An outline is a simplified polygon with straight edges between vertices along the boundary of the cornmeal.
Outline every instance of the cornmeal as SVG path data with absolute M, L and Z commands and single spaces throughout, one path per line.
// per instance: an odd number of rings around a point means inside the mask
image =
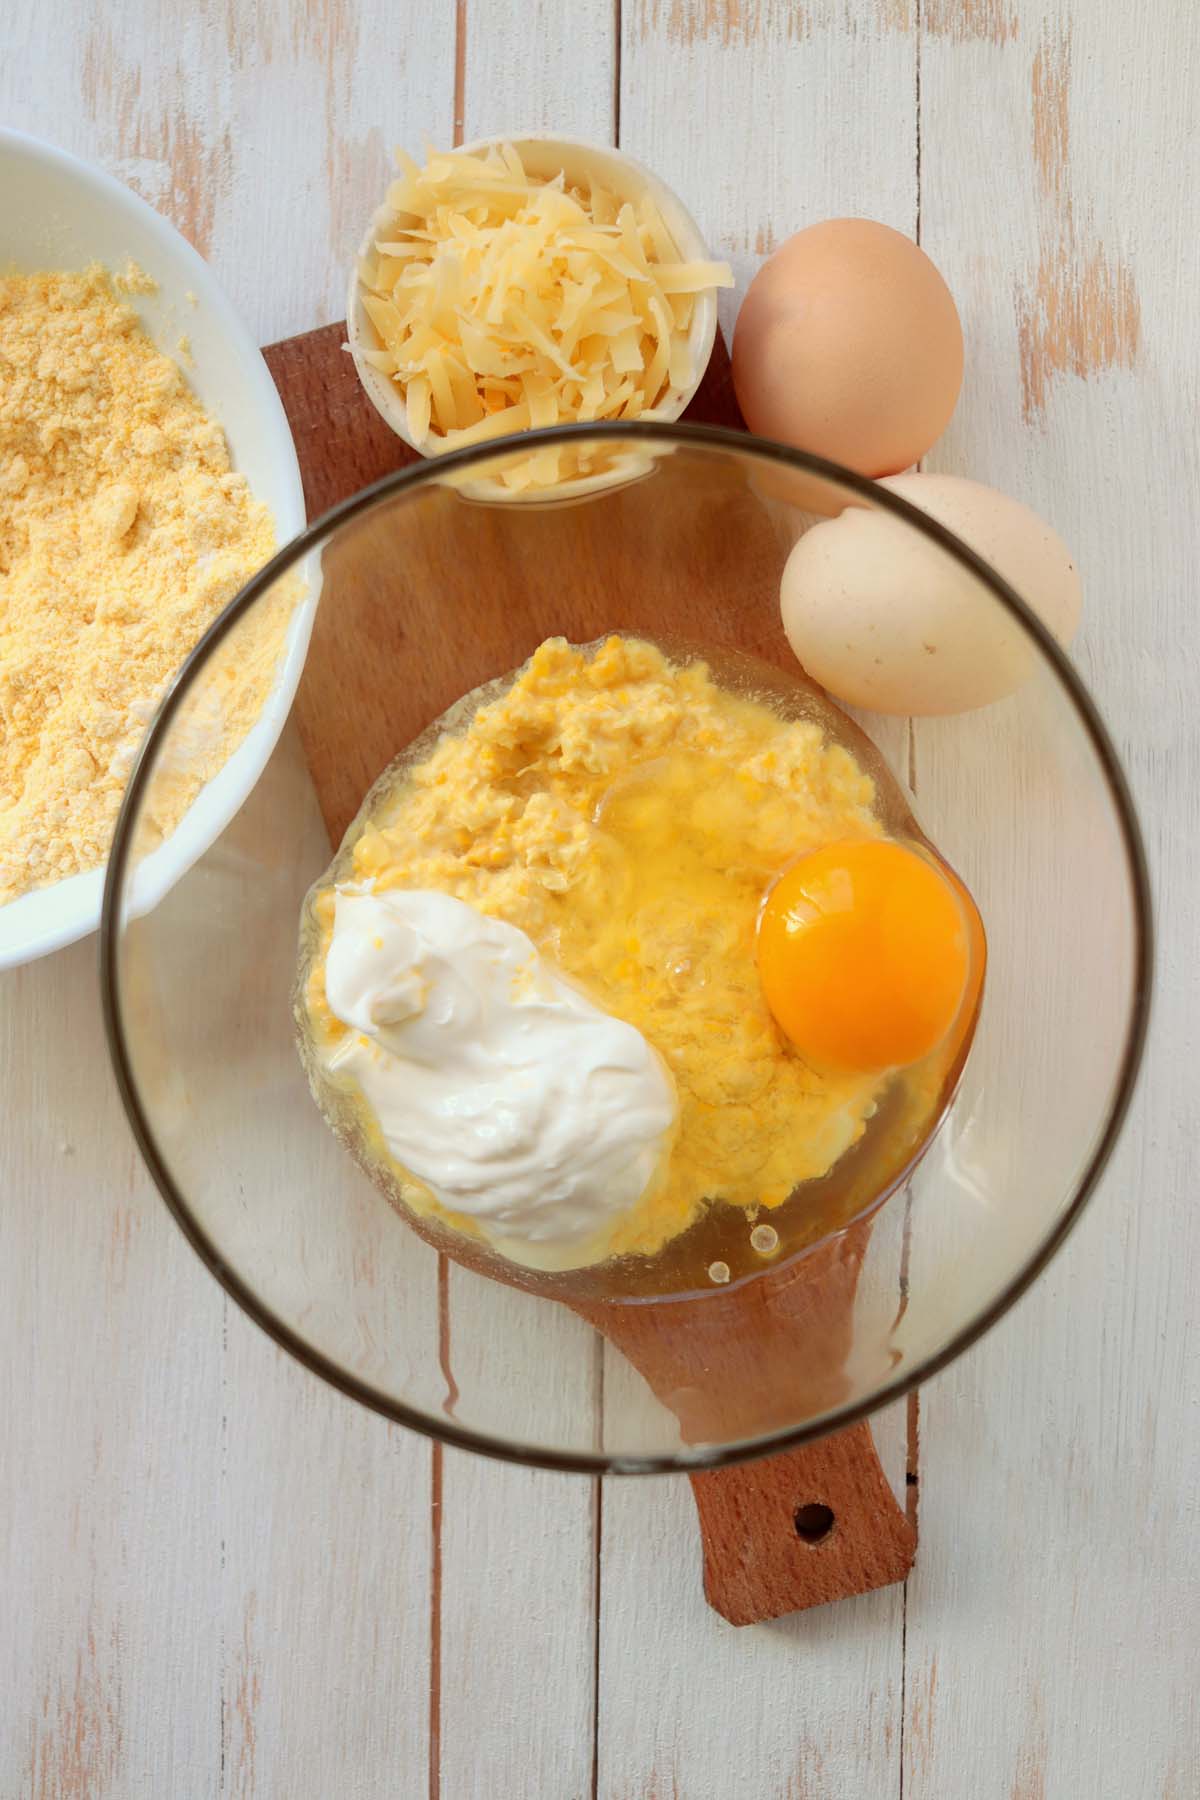
M 205 413 L 172 360 L 157 350 L 116 290 L 145 291 L 154 284 L 133 267 L 115 285 L 100 267 L 80 272 L 0 277 L 0 903 L 104 862 L 132 755 L 173 673 L 218 612 L 275 547 L 271 516 L 231 465 L 223 429 Z M 151 832 L 170 832 L 202 783 L 223 764 L 255 715 L 270 684 L 280 640 L 282 603 L 265 608 L 208 676 L 194 709 L 204 728 L 191 731 L 192 754 L 176 779 L 154 783 Z
M 635 1025 L 664 1058 L 676 1082 L 679 1128 L 664 1175 L 615 1229 L 607 1254 L 654 1253 L 716 1199 L 752 1210 L 782 1204 L 798 1182 L 825 1174 L 861 1135 L 881 1089 L 877 1076 L 819 1076 L 785 1043 L 766 1008 L 755 964 L 756 919 L 765 889 L 782 868 L 821 843 L 880 835 L 872 778 L 814 722 L 787 722 L 769 706 L 719 687 L 702 662 L 678 667 L 647 642 L 613 637 L 591 655 L 555 639 L 543 644 L 506 692 L 442 737 L 430 756 L 374 790 L 335 867 L 336 880 L 443 891 L 526 931 L 540 950 L 603 1008 Z M 324 959 L 333 923 L 333 887 L 315 898 L 316 937 L 306 991 L 309 1015 L 327 1045 L 343 1031 L 324 1001 Z M 409 1179 L 404 1196 L 419 1211 L 436 1210 L 432 1197 Z M 459 1229 L 474 1231 L 472 1221 L 446 1214 Z

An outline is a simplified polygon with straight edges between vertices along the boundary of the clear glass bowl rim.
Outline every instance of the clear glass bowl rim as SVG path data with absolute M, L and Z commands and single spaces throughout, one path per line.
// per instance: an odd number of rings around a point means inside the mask
M 937 1351 L 870 1393 L 779 1433 L 717 1447 L 683 1448 L 677 1453 L 638 1456 L 562 1451 L 510 1442 L 422 1412 L 356 1378 L 306 1341 L 263 1302 L 224 1257 L 180 1193 L 155 1137 L 134 1076 L 119 1000 L 120 915 L 141 798 L 154 769 L 157 746 L 210 653 L 275 581 L 355 518 L 399 493 L 502 456 L 515 439 L 499 439 L 403 467 L 331 508 L 281 549 L 232 599 L 190 652 L 151 721 L 134 761 L 116 825 L 105 877 L 99 937 L 99 972 L 105 1037 L 119 1092 L 136 1143 L 156 1185 L 189 1243 L 227 1293 L 277 1345 L 334 1388 L 395 1423 L 455 1447 L 517 1464 L 586 1475 L 701 1472 L 789 1450 L 866 1419 L 941 1371 L 977 1342 L 1025 1293 L 1075 1227 L 1114 1150 L 1136 1086 L 1148 1030 L 1154 953 L 1151 891 L 1143 841 L 1127 780 L 1099 711 L 1061 646 L 1019 594 L 985 561 L 946 528 L 890 490 L 829 460 L 725 426 L 637 421 L 563 425 L 521 434 L 520 440 L 550 444 L 585 439 L 706 447 L 746 455 L 834 483 L 903 520 L 965 567 L 1022 624 L 1053 671 L 1094 750 L 1114 811 L 1127 864 L 1135 927 L 1133 993 L 1116 1083 L 1098 1142 L 1054 1225 L 1013 1277 Z

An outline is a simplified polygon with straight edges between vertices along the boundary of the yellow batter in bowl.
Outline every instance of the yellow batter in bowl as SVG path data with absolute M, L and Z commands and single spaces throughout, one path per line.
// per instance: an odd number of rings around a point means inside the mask
M 824 1176 L 862 1135 L 884 1085 L 878 1076 L 817 1074 L 784 1039 L 766 1007 L 755 963 L 755 928 L 764 893 L 781 869 L 820 844 L 881 836 L 875 782 L 815 720 L 786 720 L 769 704 L 719 684 L 701 660 L 677 664 L 649 642 L 613 636 L 595 648 L 575 649 L 561 639 L 547 640 L 504 691 L 474 707 L 470 696 L 428 755 L 401 764 L 373 789 L 332 870 L 310 897 L 309 963 L 301 986 L 309 1034 L 317 1049 L 332 1047 L 344 1030 L 325 1000 L 324 963 L 332 929 L 335 881 L 444 892 L 525 931 L 543 955 L 602 1008 L 636 1026 L 664 1059 L 676 1083 L 680 1122 L 665 1168 L 593 1256 L 654 1255 L 716 1200 L 747 1210 L 779 1207 L 800 1183 Z M 475 1222 L 444 1212 L 421 1185 L 393 1166 L 407 1204 L 478 1236 Z

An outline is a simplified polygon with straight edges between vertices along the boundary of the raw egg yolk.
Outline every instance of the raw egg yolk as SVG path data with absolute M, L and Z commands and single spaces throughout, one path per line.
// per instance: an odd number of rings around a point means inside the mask
M 767 896 L 759 921 L 757 955 L 764 996 L 778 1026 L 808 1063 L 819 1070 L 871 1073 L 914 1063 L 936 1048 L 951 1030 L 962 1006 L 970 968 L 970 939 L 963 907 L 951 881 L 921 854 L 893 841 L 870 840 L 829 845 L 801 858 L 780 877 Z

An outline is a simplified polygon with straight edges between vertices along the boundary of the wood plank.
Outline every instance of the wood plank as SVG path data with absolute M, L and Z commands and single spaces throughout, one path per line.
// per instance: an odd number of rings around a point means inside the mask
M 585 1795 L 590 1789 L 593 1750 L 595 1554 L 595 1483 L 585 1478 L 507 1465 L 448 1450 L 443 1456 L 441 1706 L 441 1779 L 443 1795 L 488 1800 L 499 1794 Z M 514 1417 L 511 1373 L 498 1349 L 511 1333 L 553 1359 L 557 1377 L 529 1397 L 529 1440 L 543 1443 L 557 1432 L 572 1436 L 595 1415 L 595 1359 L 589 1329 L 564 1310 L 490 1281 L 475 1308 L 469 1302 L 485 1281 L 451 1265 L 451 1356 L 455 1381 L 482 1406 L 492 1394 L 506 1423 Z
M 610 0 L 577 0 L 568 8 L 548 0 L 467 0 L 463 93 L 463 141 L 499 133 L 545 132 L 605 144 L 613 142 L 616 9 Z
M 695 1511 L 685 1480 L 607 1480 L 604 1486 L 600 1680 L 599 1794 L 617 1800 L 633 1795 L 678 1794 L 689 1800 L 726 1800 L 734 1793 L 774 1796 L 890 1795 L 898 1791 L 901 1681 L 900 1634 L 903 1589 L 891 1588 L 765 1624 L 736 1629 L 717 1616 L 704 1601 Z M 606 1400 L 628 1418 L 643 1402 L 630 1366 L 613 1354 L 605 1367 Z M 890 1435 L 877 1420 L 876 1439 L 903 1432 L 903 1408 Z
M 432 1540 L 431 1445 L 336 1395 L 278 1350 L 230 1302 L 226 1305 L 219 1510 L 224 1668 L 221 1715 L 226 1793 L 389 1791 L 401 1770 L 423 1789 L 429 1764 Z M 189 1077 L 223 1128 L 228 1183 L 256 1199 L 248 1216 L 215 1200 L 221 1249 L 268 1303 L 358 1375 L 433 1412 L 438 1406 L 436 1257 L 407 1232 L 325 1128 L 298 1071 L 285 999 L 293 979 L 294 948 L 286 938 L 273 947 L 243 893 L 243 924 L 262 945 L 256 971 L 258 994 L 237 965 L 228 1002 L 221 995 L 219 958 L 203 945 L 214 1015 L 241 1011 L 241 1028 L 221 1042 L 222 1070 L 189 1061 Z M 286 888 L 294 894 L 283 916 L 298 916 L 299 898 L 328 860 L 328 841 L 297 737 L 290 729 L 259 784 L 213 854 L 190 876 L 187 902 L 194 938 L 203 942 L 207 919 L 228 916 L 221 892 L 228 868 L 260 870 L 273 922 Z M 177 965 L 192 953 L 174 928 L 165 949 Z M 263 1089 L 272 1096 L 270 1115 L 261 1118 Z
M 601 1796 L 678 1792 L 689 1800 L 724 1799 L 734 1782 L 764 1799 L 787 1794 L 884 1794 L 898 1789 L 903 1591 L 897 1588 L 737 1633 L 709 1611 L 698 1594 L 699 1554 L 686 1482 L 606 1482 L 604 1492 L 599 1691 Z M 915 47 L 911 37 L 887 28 L 881 8 L 866 18 L 833 2 L 797 9 L 783 3 L 741 8 L 626 0 L 623 18 L 620 142 L 676 188 L 717 254 L 733 262 L 739 291 L 722 297 L 722 324 L 727 333 L 748 279 L 775 243 L 808 222 L 839 213 L 869 213 L 910 232 L 915 226 Z M 606 1415 L 627 1421 L 649 1402 L 620 1357 L 610 1350 L 605 1363 Z M 902 1408 L 879 1422 L 876 1437 L 891 1479 L 903 1490 L 906 1425 Z M 899 1236 L 890 1250 L 886 1279 L 896 1278 Z
M 452 1798 L 528 1792 L 532 1780 L 547 1794 L 584 1795 L 592 1779 L 596 1562 L 596 1483 L 447 1453 L 443 1503 L 442 1792 Z M 569 9 L 521 0 L 498 0 L 486 7 L 467 4 L 463 83 L 462 139 L 527 128 L 610 142 L 615 48 L 612 0 L 583 0 Z M 448 1353 L 455 1379 L 481 1421 L 488 1417 L 490 1392 L 497 1418 L 514 1416 L 503 1361 L 495 1352 L 507 1333 L 518 1333 L 523 1355 L 555 1374 L 552 1382 L 539 1383 L 527 1429 L 533 1442 L 591 1443 L 596 1432 L 598 1364 L 587 1327 L 563 1310 L 449 1264 L 447 1285 Z
M 222 1296 L 174 1226 L 141 1166 L 110 1080 L 97 1000 L 94 945 L 84 944 L 0 978 L 0 1063 L 6 1112 L 0 1143 L 0 1355 L 5 1446 L 0 1472 L 0 1589 L 5 1625 L 0 1646 L 0 1793 L 121 1797 L 164 1791 L 214 1796 L 219 1788 L 221 1624 L 211 1597 L 220 1563 L 220 1518 L 210 1502 L 214 1471 L 219 1470 Z
M 86 944 L 3 980 L 0 1071 L 7 1106 L 0 1144 L 0 1311 L 9 1429 L 0 1510 L 11 1522 L 0 1558 L 5 1615 L 25 1622 L 6 1636 L 0 1698 L 0 1791 L 120 1800 L 141 1796 L 364 1791 L 401 1790 L 417 1764 L 423 1792 L 428 1721 L 429 1446 L 360 1412 L 286 1362 L 262 1335 L 233 1312 L 181 1238 L 142 1171 L 106 1070 L 91 946 Z M 343 314 L 347 265 L 386 175 L 391 132 L 410 140 L 449 131 L 454 75 L 454 9 L 440 9 L 411 33 L 377 0 L 353 8 L 275 0 L 248 13 L 203 7 L 185 21 L 160 0 L 142 0 L 126 21 L 71 8 L 51 24 L 44 8 L 19 0 L 6 16 L 0 104 L 5 121 L 107 166 L 173 220 L 205 254 L 249 325 L 265 340 Z
M 310 524 L 341 501 L 390 474 L 421 459 L 403 443 L 369 404 L 365 405 L 362 387 L 346 345 L 345 322 L 340 321 L 267 345 L 263 354 L 281 394 L 301 465 L 307 515 Z
M 1132 1122 L 1088 1219 L 1018 1313 L 922 1397 L 922 1521 L 926 1548 L 909 1590 L 905 1796 L 1194 1793 L 1200 1760 L 1195 1619 L 1200 1594 L 1192 1500 L 1200 1475 L 1196 1360 L 1189 1330 L 1200 1260 L 1190 1185 L 1195 1156 L 1194 1054 L 1200 765 L 1190 685 L 1200 647 L 1194 600 L 1194 517 L 1200 470 L 1194 421 L 1200 396 L 1200 357 L 1190 309 L 1200 263 L 1179 199 L 1184 156 L 1195 170 L 1195 97 L 1200 76 L 1200 21 L 1192 10 L 1148 18 L 1098 0 L 1008 8 L 1011 29 L 992 37 L 926 36 L 921 43 L 921 240 L 947 276 L 963 310 L 968 351 L 965 390 L 954 425 L 930 462 L 995 483 L 1043 511 L 1077 552 L 1085 583 L 1085 622 L 1075 655 L 1124 751 L 1156 865 L 1162 940 L 1156 1022 Z M 937 781 L 936 734 L 917 734 L 922 791 Z
M 31 0 L 16 0 L 5 70 L 5 122 L 101 163 L 176 223 L 207 259 L 259 342 L 268 342 L 344 315 L 348 268 L 388 174 L 393 143 L 446 139 L 453 105 L 454 8 L 436 7 L 415 30 L 398 29 L 395 10 L 377 0 L 346 8 L 334 0 L 268 0 L 252 9 L 196 8 L 183 31 L 171 0 L 138 0 L 136 37 L 103 12 L 71 11 L 62 31 L 49 32 L 46 12 Z

